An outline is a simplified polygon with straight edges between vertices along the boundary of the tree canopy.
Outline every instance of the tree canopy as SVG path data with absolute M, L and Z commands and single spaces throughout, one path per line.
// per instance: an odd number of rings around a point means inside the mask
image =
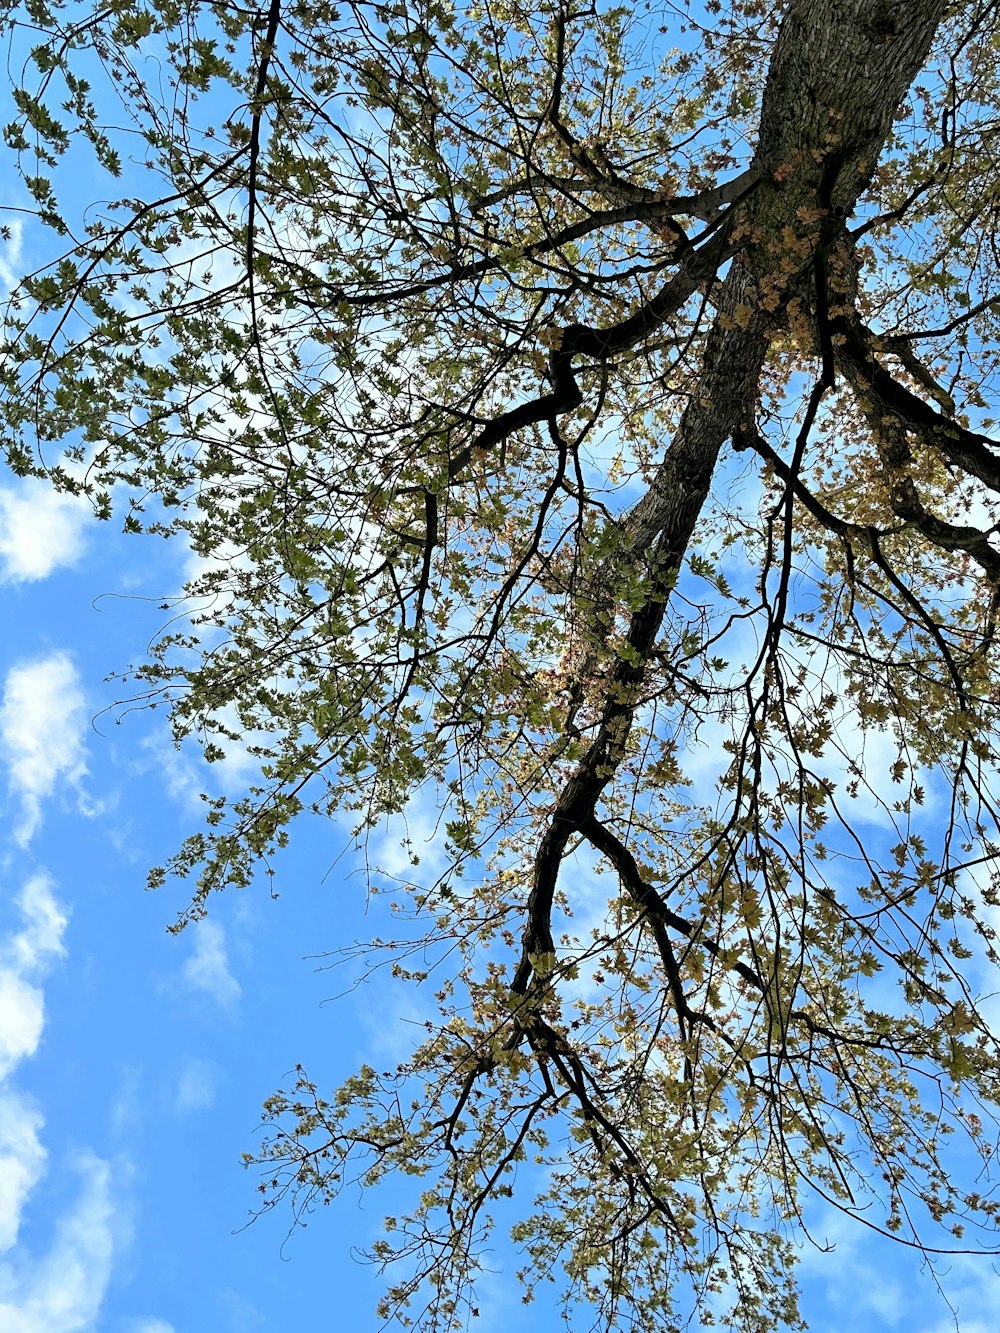
M 134 676 L 134 699 L 169 705 L 174 733 L 214 758 L 247 743 L 262 776 L 239 800 L 209 799 L 205 824 L 151 880 L 190 877 L 193 892 L 177 926 L 210 910 L 213 892 L 266 875 L 302 812 L 347 812 L 359 838 L 418 804 L 436 819 L 435 867 L 394 880 L 370 864 L 369 889 L 392 905 L 398 937 L 356 946 L 416 989 L 426 1019 L 420 1040 L 395 1071 L 364 1068 L 334 1091 L 312 1070 L 266 1103 L 262 1201 L 304 1215 L 354 1180 L 417 1176 L 409 1212 L 391 1219 L 373 1257 L 388 1270 L 383 1315 L 431 1329 L 465 1326 L 494 1224 L 522 1247 L 524 1299 L 554 1277 L 572 1328 L 677 1329 L 693 1315 L 746 1331 L 798 1326 L 794 1263 L 818 1200 L 931 1255 L 997 1247 L 998 1208 L 987 1170 L 997 1148 L 1000 1060 L 991 982 L 998 910 L 1000 440 L 991 435 L 1000 351 L 1000 13 L 988 0 L 650 0 L 634 7 L 566 0 L 272 0 L 269 8 L 178 0 L 3 7 L 18 112 L 3 134 L 22 181 L 4 232 L 35 258 L 8 302 L 0 374 L 9 465 L 90 496 L 98 513 L 133 531 L 180 537 L 203 561 L 181 607 Z

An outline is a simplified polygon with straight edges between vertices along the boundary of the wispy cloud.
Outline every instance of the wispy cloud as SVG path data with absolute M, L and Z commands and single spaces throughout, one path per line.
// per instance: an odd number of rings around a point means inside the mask
M 75 666 L 66 654 L 59 652 L 12 667 L 6 676 L 0 708 L 0 748 L 8 766 L 10 788 L 21 801 L 22 817 L 14 833 L 18 844 L 26 847 L 40 824 L 42 804 L 59 785 L 67 784 L 79 791 L 86 772 L 86 755 L 83 739 L 85 721 L 84 700 Z
M 44 1122 L 40 1112 L 24 1098 L 11 1091 L 0 1092 L 0 1251 L 9 1250 L 17 1241 L 23 1207 L 31 1191 L 44 1172 L 47 1154 L 39 1136 Z
M 7 1077 L 18 1062 L 34 1053 L 40 1039 L 44 1018 L 43 996 L 39 987 L 32 983 L 48 971 L 53 960 L 64 954 L 63 936 L 68 918 L 55 898 L 51 881 L 43 874 L 37 874 L 27 881 L 17 898 L 22 920 L 21 928 L 0 948 L 0 1077 Z
M 891 1239 L 876 1236 L 832 1206 L 823 1206 L 809 1220 L 810 1234 L 828 1250 L 805 1246 L 800 1255 L 799 1272 L 805 1295 L 803 1314 L 814 1330 L 836 1327 L 840 1333 L 870 1333 L 874 1330 L 901 1329 L 913 1333 L 994 1333 L 998 1327 L 996 1312 L 1000 1307 L 1000 1276 L 995 1269 L 995 1255 L 957 1253 L 936 1261 L 938 1280 L 926 1260 L 921 1261 L 919 1274 L 913 1252 Z M 810 1318 L 813 1301 L 816 1317 Z
M 217 921 L 203 919 L 188 929 L 194 940 L 192 953 L 183 966 L 183 977 L 193 987 L 207 994 L 222 1008 L 233 1008 L 241 993 L 241 987 L 230 969 L 224 929 Z
M 39 874 L 27 881 L 17 898 L 22 925 L 0 948 L 0 1098 L 0 1249 L 9 1257 L 0 1267 L 0 1333 L 77 1333 L 93 1326 L 110 1274 L 112 1239 L 109 1164 L 86 1152 L 74 1162 L 83 1184 L 74 1206 L 59 1220 L 49 1252 L 38 1260 L 17 1247 L 22 1214 L 31 1192 L 45 1170 L 47 1155 L 40 1136 L 45 1120 L 31 1100 L 8 1085 L 16 1065 L 37 1051 L 44 1025 L 44 997 L 40 982 L 65 950 L 63 940 L 67 919 L 47 876 Z
M 36 875 L 26 883 L 18 897 L 22 926 L 0 949 L 0 1079 L 7 1080 L 17 1065 L 37 1051 L 44 1024 L 44 995 L 36 983 L 48 970 L 53 960 L 65 953 L 62 940 L 67 918 L 54 897 L 51 883 L 45 875 Z M 0 1087 L 0 1250 L 7 1250 L 16 1243 L 24 1203 L 45 1169 L 46 1153 L 40 1138 L 44 1118 L 28 1099 L 5 1086 Z
M 249 1299 L 242 1293 L 229 1287 L 220 1293 L 219 1301 L 221 1308 L 222 1321 L 219 1327 L 229 1333 L 253 1333 L 253 1330 L 266 1328 L 265 1318 Z
M 185 808 L 188 812 L 203 815 L 204 811 L 201 794 L 205 789 L 204 777 L 188 750 L 180 749 L 174 745 L 166 732 L 159 730 L 144 738 L 141 744 L 142 750 L 147 754 L 169 796 Z
M 91 519 L 90 505 L 81 498 L 56 491 L 48 481 L 40 478 L 26 478 L 13 487 L 0 488 L 0 581 L 17 583 L 45 579 L 56 569 L 74 565 L 84 553 L 86 542 L 86 528 Z
M 181 1115 L 210 1108 L 214 1103 L 216 1095 L 216 1071 L 214 1066 L 206 1061 L 194 1058 L 188 1058 L 183 1065 L 177 1085 L 175 1096 L 175 1108 Z
M 55 897 L 52 881 L 47 875 L 39 873 L 33 876 L 25 883 L 18 898 L 23 920 L 22 927 L 9 944 L 9 954 L 20 970 L 47 970 L 54 959 L 65 955 L 63 937 L 67 923 L 67 915 Z
M 142 748 L 150 757 L 169 796 L 189 812 L 200 816 L 205 813 L 201 793 L 218 791 L 230 793 L 243 792 L 248 782 L 260 776 L 260 761 L 248 751 L 254 737 L 246 734 L 240 742 L 226 740 L 224 758 L 209 765 L 202 759 L 193 743 L 189 742 L 178 749 L 166 732 L 160 730 L 143 739 Z M 230 731 L 240 731 L 240 723 L 233 709 L 226 706 L 215 714 Z
M 0 1333 L 79 1333 L 92 1328 L 97 1317 L 110 1276 L 113 1248 L 110 1166 L 91 1154 L 82 1154 L 75 1163 L 82 1180 L 82 1188 L 73 1208 L 59 1220 L 52 1246 L 44 1257 L 0 1266 Z
M 0 1078 L 5 1077 L 25 1058 L 34 1054 L 40 1040 L 44 1019 L 44 1004 L 42 991 L 11 969 L 4 968 L 0 970 Z
M 127 1333 L 175 1333 L 174 1325 L 160 1318 L 147 1316 L 134 1319 L 127 1326 Z
M 23 238 L 24 224 L 20 218 L 11 218 L 6 221 L 8 236 L 5 244 L 0 250 L 0 290 L 6 295 L 16 285 L 23 273 Z

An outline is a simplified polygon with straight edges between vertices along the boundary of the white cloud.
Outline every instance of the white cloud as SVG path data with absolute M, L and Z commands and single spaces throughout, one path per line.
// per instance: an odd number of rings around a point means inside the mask
M 41 1113 L 24 1098 L 13 1092 L 0 1092 L 0 1251 L 9 1250 L 17 1241 L 22 1210 L 28 1195 L 43 1174 L 47 1155 L 40 1139 L 40 1132 L 44 1122 Z
M 141 1317 L 131 1321 L 127 1326 L 127 1333 L 175 1333 L 175 1327 L 165 1320 L 155 1317 Z
M 24 925 L 0 951 L 0 1078 L 5 1078 L 21 1060 L 34 1054 L 40 1040 L 44 1019 L 44 1000 L 40 988 L 29 980 L 30 973 L 40 974 L 47 970 L 50 960 L 64 953 L 62 938 L 67 919 L 54 897 L 51 884 L 46 876 L 38 874 L 26 883 L 17 899 Z
M 110 1276 L 113 1247 L 112 1210 L 110 1192 L 110 1168 L 107 1162 L 85 1153 L 75 1164 L 83 1178 L 83 1188 L 73 1209 L 59 1221 L 52 1247 L 42 1260 L 0 1265 L 0 1333 L 80 1333 L 92 1327 L 98 1314 Z
M 201 816 L 205 813 L 201 794 L 215 792 L 242 793 L 248 783 L 260 777 L 260 760 L 249 752 L 249 746 L 257 736 L 245 734 L 240 742 L 225 740 L 225 758 L 211 764 L 204 762 L 191 741 L 178 748 L 166 732 L 157 731 L 143 740 L 142 749 L 149 754 L 169 795 L 190 813 Z M 227 707 L 216 712 L 217 717 L 230 731 L 238 731 L 241 725 L 233 708 Z
M 75 1164 L 84 1182 L 74 1206 L 58 1222 L 50 1251 L 38 1260 L 16 1247 L 22 1214 L 30 1193 L 44 1172 L 47 1154 L 41 1140 L 43 1115 L 28 1099 L 8 1087 L 0 1088 L 0 1251 L 6 1251 L 10 1258 L 0 1265 L 0 1333 L 77 1333 L 93 1327 L 109 1279 L 113 1246 L 109 1164 L 87 1152 Z M 20 928 L 0 949 L 0 1076 L 6 1079 L 15 1066 L 37 1050 L 44 1024 L 44 995 L 37 983 L 64 952 L 63 937 L 67 920 L 46 876 L 38 874 L 26 883 L 17 898 L 23 920 Z
M 388 817 L 378 834 L 373 834 L 369 843 L 371 861 L 381 874 L 404 883 L 430 884 L 450 863 L 442 835 L 441 794 L 433 783 L 428 782 L 414 792 L 402 812 Z M 412 856 L 418 857 L 418 866 L 414 866 Z
M 959 1254 L 935 1257 L 933 1265 L 924 1256 L 888 1237 L 880 1237 L 832 1206 L 825 1205 L 808 1219 L 811 1237 L 827 1251 L 806 1245 L 800 1253 L 799 1274 L 804 1296 L 803 1314 L 814 1331 L 837 1328 L 838 1333 L 864 1333 L 895 1328 L 918 1333 L 997 1333 L 996 1311 L 1000 1308 L 1000 1275 L 995 1268 L 995 1255 Z
M 53 896 L 51 882 L 41 873 L 28 881 L 17 897 L 23 926 L 0 950 L 0 1078 L 5 1079 L 20 1062 L 37 1051 L 44 1024 L 44 998 L 42 990 L 29 978 L 44 975 L 53 959 L 65 953 L 62 940 L 67 918 Z M 30 1192 L 45 1170 L 46 1152 L 39 1139 L 44 1117 L 26 1098 L 6 1088 L 0 1089 L 0 1251 L 9 1249 L 17 1240 L 22 1209 Z
M 85 529 L 91 517 L 90 506 L 81 498 L 56 491 L 50 483 L 40 478 L 26 478 L 14 488 L 0 488 L 0 582 L 22 582 L 43 579 L 58 568 L 75 565 L 85 548 Z
M 8 234 L 4 244 L 0 249 L 0 287 L 6 295 L 16 285 L 23 273 L 23 220 L 9 217 L 5 221 Z
M 229 1333 L 252 1333 L 252 1330 L 266 1327 L 265 1318 L 244 1294 L 228 1287 L 220 1293 L 219 1302 L 222 1308 L 222 1321 L 219 1327 Z
M 997 1311 L 1000 1307 L 1000 1275 L 996 1267 L 996 1257 L 988 1254 L 964 1254 L 948 1258 L 946 1272 L 942 1271 L 941 1284 L 950 1309 L 942 1309 L 945 1300 L 914 1302 L 915 1308 L 908 1327 L 923 1333 L 955 1333 L 956 1326 L 964 1333 L 995 1333 L 998 1326 Z
M 60 652 L 13 667 L 7 674 L 0 711 L 0 746 L 8 763 L 10 787 L 21 799 L 22 819 L 14 834 L 20 846 L 26 846 L 40 823 L 42 802 L 64 783 L 79 790 L 86 768 L 83 735 L 85 717 L 83 696 L 75 666 L 66 654 Z
M 408 989 L 397 983 L 391 986 L 381 983 L 369 983 L 360 995 L 355 1007 L 365 1036 L 364 1044 L 366 1059 L 376 1060 L 382 1068 L 410 1059 L 418 1042 L 426 1036 L 425 1022 L 435 1017 L 432 996 Z
M 41 990 L 10 969 L 0 969 L 0 1077 L 5 1077 L 25 1058 L 34 1054 L 39 1043 L 44 1022 L 44 1002 Z
M 150 755 L 169 796 L 186 808 L 189 813 L 204 814 L 204 807 L 200 795 L 205 789 L 203 778 L 187 750 L 179 749 L 165 732 L 158 731 L 143 739 L 141 748 Z
M 222 1007 L 230 1008 L 241 995 L 241 987 L 230 971 L 223 927 L 216 921 L 202 920 L 188 928 L 194 934 L 194 950 L 184 965 L 183 976 L 193 987 L 206 993 Z
M 214 1065 L 202 1060 L 189 1058 L 183 1066 L 178 1082 L 175 1097 L 175 1106 L 178 1112 L 182 1114 L 208 1109 L 214 1104 L 216 1093 L 216 1077 Z
M 45 874 L 37 874 L 26 883 L 18 899 L 25 925 L 13 939 L 10 951 L 20 968 L 36 970 L 48 964 L 50 956 L 59 957 L 66 954 L 62 939 L 67 923 L 67 917 L 53 895 L 51 881 Z

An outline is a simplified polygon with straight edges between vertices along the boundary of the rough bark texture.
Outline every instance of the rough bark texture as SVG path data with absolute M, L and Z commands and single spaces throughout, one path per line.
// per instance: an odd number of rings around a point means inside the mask
M 552 954 L 551 910 L 560 864 L 569 840 L 592 818 L 598 801 L 624 757 L 638 692 L 663 619 L 670 590 L 708 493 L 722 445 L 750 423 L 770 333 L 780 327 L 790 295 L 801 291 L 823 323 L 826 251 L 870 176 L 899 105 L 926 58 L 936 30 L 950 7 L 942 0 L 795 0 L 786 11 L 772 59 L 762 104 L 760 138 L 750 173 L 757 186 L 735 210 L 727 229 L 733 256 L 718 299 L 718 314 L 707 340 L 700 395 L 690 403 L 649 492 L 623 522 L 630 557 L 644 561 L 650 578 L 650 600 L 633 614 L 627 642 L 634 652 L 613 671 L 594 741 L 562 791 L 538 848 L 515 991 L 528 989 L 533 957 Z M 600 345 L 574 326 L 559 348 L 562 358 Z M 616 345 L 649 332 L 641 310 L 615 332 Z M 741 306 L 752 311 L 741 326 L 732 322 Z

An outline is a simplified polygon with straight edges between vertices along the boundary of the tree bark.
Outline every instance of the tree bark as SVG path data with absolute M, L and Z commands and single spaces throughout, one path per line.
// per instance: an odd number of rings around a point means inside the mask
M 529 989 L 535 957 L 552 954 L 551 909 L 560 866 L 568 841 L 592 820 L 598 801 L 622 762 L 643 682 L 676 576 L 706 498 L 724 441 L 746 428 L 752 416 L 771 333 L 781 326 L 790 297 L 799 293 L 811 306 L 824 363 L 812 410 L 832 382 L 825 314 L 828 252 L 870 178 L 901 102 L 927 57 L 936 31 L 950 7 L 944 0 L 792 0 L 781 25 L 763 95 L 759 140 L 750 175 L 758 184 L 734 210 L 727 227 L 732 257 L 706 344 L 701 379 L 647 494 L 622 521 L 625 549 L 645 566 L 649 589 L 647 600 L 631 617 L 625 651 L 610 676 L 591 745 L 563 787 L 537 849 L 520 962 L 512 985 L 516 992 Z M 564 356 L 587 346 L 575 327 L 561 350 Z M 629 321 L 646 333 L 641 311 Z M 802 457 L 793 462 L 790 484 L 795 480 Z

